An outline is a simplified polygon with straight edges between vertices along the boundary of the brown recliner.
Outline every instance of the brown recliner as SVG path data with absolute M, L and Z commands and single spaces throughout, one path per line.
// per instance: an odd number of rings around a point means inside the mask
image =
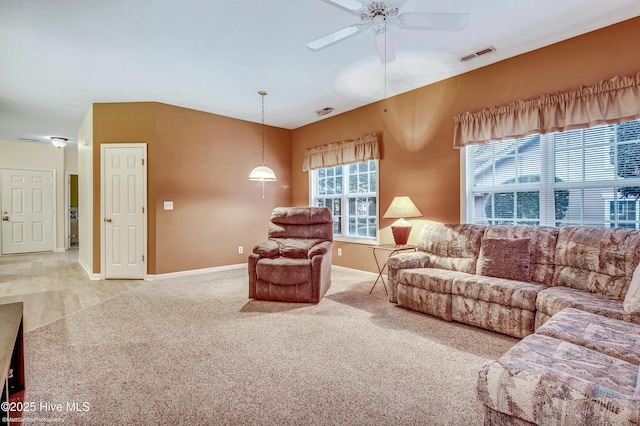
M 324 207 L 278 207 L 273 210 L 269 225 L 268 240 L 255 246 L 248 260 L 249 286 L 249 298 L 262 300 L 313 303 L 319 302 L 331 285 L 331 267 L 333 236 L 332 216 L 330 210 Z

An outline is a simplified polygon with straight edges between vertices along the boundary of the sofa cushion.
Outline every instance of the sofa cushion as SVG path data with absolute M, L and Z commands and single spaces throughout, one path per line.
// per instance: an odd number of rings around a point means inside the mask
M 303 283 L 311 282 L 311 260 L 305 258 L 303 259 L 297 258 L 275 257 L 277 258 L 265 258 L 260 260 L 256 265 L 257 273 L 257 279 L 279 285 L 293 285 Z
M 279 249 L 279 255 L 290 258 L 307 258 L 309 250 L 314 246 L 322 242 L 322 240 L 314 239 L 290 238 L 277 238 L 273 240 L 278 241 Z
M 640 366 L 640 325 L 618 320 L 572 308 L 565 308 L 547 321 L 543 326 L 539 327 L 536 333 L 572 343 Z
M 505 306 L 523 309 L 530 311 L 535 311 L 536 307 L 536 299 L 539 292 L 547 288 L 544 284 L 518 281 L 478 275 L 470 275 L 465 277 L 457 277 L 453 283 L 452 294 L 470 299 L 480 300 Z
M 418 269 L 412 269 L 400 270 L 397 276 L 397 282 L 403 284 L 421 289 L 439 293 L 451 294 L 453 282 L 456 278 L 464 277 L 463 278 L 473 277 L 473 275 L 461 272 L 435 268 L 420 268 Z
M 640 313 L 640 262 L 634 272 L 627 293 L 623 302 L 623 307 L 626 313 Z
M 637 324 L 640 324 L 640 315 L 629 314 L 624 311 L 621 301 L 611 298 L 567 287 L 550 287 L 539 292 L 536 302 L 536 310 L 549 316 L 553 316 L 565 308 L 574 308 L 600 315 Z
M 555 255 L 556 265 L 552 285 L 569 287 L 589 292 L 596 293 L 622 301 L 626 295 L 632 276 L 640 258 L 640 231 L 627 229 L 613 228 L 592 228 L 581 226 L 568 226 L 560 229 Z
M 484 232 L 484 226 L 469 224 L 439 224 L 435 223 L 425 225 L 420 234 L 417 249 L 427 253 L 428 257 L 427 267 L 446 269 L 474 274 L 476 270 L 476 264 L 480 249 L 481 238 Z
M 554 227 L 527 226 L 523 225 L 514 226 L 502 225 L 491 225 L 485 227 L 484 238 L 529 238 L 531 242 L 530 245 L 530 266 L 531 280 L 535 282 L 551 285 L 553 280 L 555 265 L 555 250 L 559 229 Z
M 307 258 L 307 255 L 310 244 L 309 245 L 309 240 L 303 239 L 284 238 L 282 239 L 278 239 L 279 247 L 279 251 L 280 255 L 290 258 Z
M 326 223 L 332 223 L 332 218 L 331 211 L 325 207 L 277 207 L 273 209 L 270 221 L 273 223 L 281 224 L 302 225 L 306 225 Z
M 530 271 L 530 239 L 526 238 L 491 238 L 483 237 L 482 240 L 480 253 L 477 265 L 477 273 L 480 275 L 522 281 L 530 281 L 531 276 Z
M 488 408 L 536 424 L 563 424 L 584 425 L 617 424 L 637 424 L 639 418 L 638 401 L 633 399 L 637 380 L 638 366 L 579 346 L 543 335 L 534 334 L 524 338 L 503 355 L 499 360 L 486 362 L 480 370 L 476 389 L 479 400 Z

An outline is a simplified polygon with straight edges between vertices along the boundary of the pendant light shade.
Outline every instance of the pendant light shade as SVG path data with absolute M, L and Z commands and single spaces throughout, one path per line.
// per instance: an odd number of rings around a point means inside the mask
M 264 131 L 265 126 L 264 119 L 264 97 L 268 93 L 265 91 L 259 91 L 258 93 L 262 98 L 262 163 L 251 171 L 249 178 L 249 180 L 254 181 L 277 181 L 274 171 L 272 169 L 265 165 L 264 156 L 264 142 L 265 144 Z
M 277 181 L 274 171 L 266 165 L 261 165 L 254 168 L 250 173 L 249 180 L 254 181 Z
M 251 171 L 249 178 L 250 181 L 258 181 L 262 182 L 262 189 L 263 191 L 262 198 L 265 198 L 264 191 L 264 182 L 272 182 L 277 180 L 274 172 L 272 169 L 265 165 L 264 156 L 265 131 L 264 114 L 264 97 L 268 93 L 265 91 L 259 91 L 258 93 L 262 98 L 262 163 Z

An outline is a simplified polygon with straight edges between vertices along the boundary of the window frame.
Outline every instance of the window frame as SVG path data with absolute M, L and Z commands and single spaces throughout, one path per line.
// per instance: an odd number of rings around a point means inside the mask
M 483 192 L 490 195 L 505 192 L 515 193 L 526 191 L 538 191 L 540 211 L 536 220 L 540 226 L 559 226 L 576 225 L 609 227 L 614 225 L 628 228 L 633 222 L 619 219 L 619 212 L 611 212 L 609 202 L 632 202 L 634 197 L 624 197 L 620 192 L 620 188 L 640 186 L 640 177 L 623 178 L 618 173 L 617 157 L 607 161 L 610 157 L 594 150 L 595 157 L 584 156 L 596 146 L 614 153 L 621 146 L 640 143 L 640 137 L 618 140 L 618 128 L 606 129 L 601 143 L 585 133 L 591 129 L 597 134 L 602 126 L 593 126 L 592 128 L 581 129 L 581 148 L 571 152 L 578 152 L 582 162 L 580 169 L 581 179 L 571 179 L 559 182 L 557 176 L 563 172 L 556 173 L 556 168 L 559 164 L 557 154 L 563 151 L 556 138 L 561 132 L 540 135 L 539 160 L 539 182 L 532 183 L 515 183 L 522 177 L 528 175 L 518 171 L 514 160 L 515 180 L 514 184 L 494 183 L 474 187 L 474 170 L 473 145 L 465 147 L 461 150 L 461 222 L 470 223 L 495 224 L 498 219 L 495 214 L 488 217 L 480 217 L 478 207 L 486 210 L 486 204 L 481 206 L 475 201 Z M 574 209 L 579 208 L 579 216 L 566 215 L 560 219 L 556 219 L 554 198 L 558 191 L 570 191 L 569 198 L 580 193 L 580 199 L 572 205 Z M 603 155 L 605 163 L 602 168 L 610 170 L 614 176 L 594 179 L 588 174 L 589 167 L 597 165 L 598 155 Z M 514 201 L 513 216 L 505 220 L 517 225 L 528 220 L 519 218 Z M 598 209 L 593 206 L 596 202 L 595 196 L 599 191 L 603 204 L 601 221 L 596 211 Z M 495 164 L 507 157 L 493 157 L 490 166 L 493 170 L 491 180 L 496 178 Z M 638 201 L 636 200 L 636 218 L 635 229 L 640 229 L 640 217 Z M 611 189 L 612 195 L 606 194 L 605 189 Z M 613 135 L 606 139 L 607 131 Z M 591 207 L 585 206 L 587 202 L 592 203 Z M 571 173 L 568 168 L 563 173 Z M 640 120 L 632 120 L 637 121 L 640 128 Z
M 317 199 L 323 199 L 332 198 L 341 200 L 341 220 L 340 225 L 342 230 L 341 234 L 334 234 L 334 241 L 348 242 L 364 244 L 378 244 L 380 236 L 380 200 L 379 196 L 380 178 L 380 161 L 377 159 L 373 159 L 355 163 L 342 164 L 343 170 L 342 176 L 343 180 L 343 194 L 331 194 L 325 195 L 317 194 L 318 188 L 318 174 L 321 169 L 309 170 L 309 206 L 317 206 Z M 375 237 L 355 236 L 348 234 L 349 228 L 349 218 L 352 217 L 358 218 L 358 216 L 349 215 L 349 198 L 365 198 L 367 197 L 375 198 L 376 202 L 375 221 Z M 375 162 L 375 171 L 376 185 L 375 192 L 371 192 L 352 194 L 348 193 L 349 185 L 349 166 L 356 165 L 370 162 Z M 339 166 L 331 166 L 323 169 L 331 169 Z M 372 217 L 368 214 L 367 217 Z

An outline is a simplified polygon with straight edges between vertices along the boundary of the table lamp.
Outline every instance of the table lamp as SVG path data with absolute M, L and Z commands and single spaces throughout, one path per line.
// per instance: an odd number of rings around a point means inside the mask
M 413 225 L 403 218 L 412 217 L 420 217 L 423 215 L 408 196 L 399 196 L 394 198 L 391 204 L 383 216 L 383 218 L 397 218 L 398 220 L 391 225 L 392 232 L 394 237 L 395 244 L 398 246 L 406 245 Z

